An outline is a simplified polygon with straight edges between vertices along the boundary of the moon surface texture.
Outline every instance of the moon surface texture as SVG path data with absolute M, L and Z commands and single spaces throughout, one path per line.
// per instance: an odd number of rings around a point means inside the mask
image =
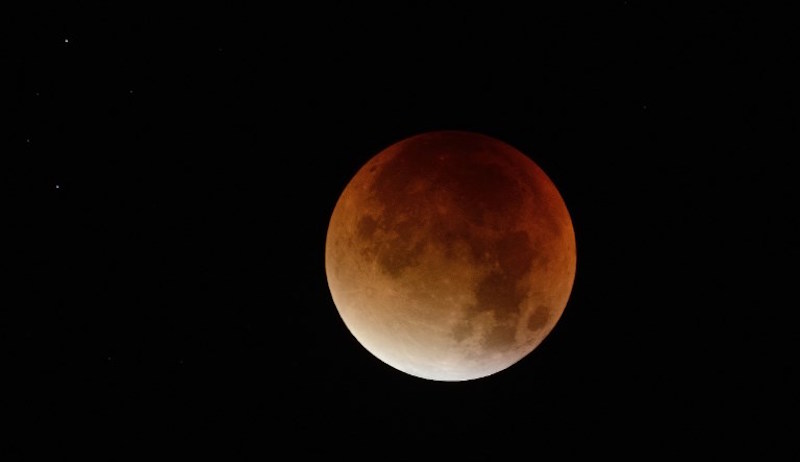
M 345 325 L 360 344 L 381 361 L 412 376 L 439 381 L 465 381 L 485 377 L 510 367 L 534 350 L 553 329 L 565 309 L 573 284 L 576 268 L 575 236 L 569 212 L 555 185 L 532 160 L 508 144 L 482 134 L 458 131 L 440 131 L 420 134 L 395 143 L 371 158 L 356 174 L 343 191 L 332 213 L 326 238 L 325 257 L 326 274 L 332 298 Z

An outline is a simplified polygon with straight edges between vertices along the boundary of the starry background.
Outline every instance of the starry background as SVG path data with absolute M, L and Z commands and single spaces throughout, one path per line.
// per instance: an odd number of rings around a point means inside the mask
M 379 7 L 319 6 L 236 8 L 224 3 L 181 10 L 87 4 L 9 11 L 4 20 L 4 110 L 11 116 L 3 135 L 7 297 L 0 310 L 0 343 L 5 373 L 4 416 L 14 427 L 0 447 L 13 460 L 45 450 L 66 456 L 95 451 L 113 461 L 131 454 L 224 455 L 238 459 L 262 458 L 286 448 L 293 455 L 414 455 L 491 460 L 516 454 L 675 454 L 759 451 L 783 447 L 794 426 L 776 424 L 795 409 L 789 383 L 796 370 L 782 290 L 792 279 L 779 265 L 795 256 L 797 221 L 790 206 L 789 150 L 773 135 L 795 127 L 793 92 L 781 90 L 795 56 L 777 51 L 792 35 L 759 12 L 728 2 L 681 10 L 623 1 L 547 6 L 437 7 L 413 3 Z M 381 149 L 409 135 L 436 129 L 475 130 L 500 138 L 526 153 L 550 175 L 571 210 L 577 238 L 578 268 L 572 297 L 558 326 L 538 349 L 514 366 L 487 379 L 463 383 L 435 383 L 406 376 L 375 359 L 358 344 L 340 321 L 327 289 L 323 260 L 326 226 L 338 195 L 358 168 Z

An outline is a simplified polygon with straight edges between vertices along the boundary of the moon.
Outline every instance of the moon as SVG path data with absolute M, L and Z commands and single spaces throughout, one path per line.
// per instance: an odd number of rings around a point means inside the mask
M 330 217 L 325 246 L 325 270 L 332 299 L 345 326 L 365 349 L 389 366 L 413 376 L 434 381 L 466 381 L 489 376 L 512 366 L 539 346 L 561 318 L 572 290 L 576 268 L 576 246 L 572 221 L 564 201 L 553 182 L 533 160 L 505 142 L 480 133 L 460 131 L 433 131 L 410 137 L 385 148 L 361 167 L 342 192 Z

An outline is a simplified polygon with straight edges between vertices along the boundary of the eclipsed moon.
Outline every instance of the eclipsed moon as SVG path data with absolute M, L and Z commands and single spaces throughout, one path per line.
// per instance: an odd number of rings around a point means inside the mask
M 553 182 L 532 160 L 508 144 L 483 134 L 455 131 L 422 133 L 393 144 L 369 160 L 347 184 L 332 213 L 326 238 L 325 259 L 326 273 L 333 301 L 345 325 L 363 347 L 384 363 L 413 376 L 438 381 L 463 381 L 484 377 L 508 368 L 534 350 L 553 329 L 565 309 L 573 284 L 576 267 L 576 246 L 572 222 L 565 204 Z

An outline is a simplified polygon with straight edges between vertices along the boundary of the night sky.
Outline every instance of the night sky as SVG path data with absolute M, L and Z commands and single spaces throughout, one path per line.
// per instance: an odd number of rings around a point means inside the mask
M 793 306 L 780 295 L 795 279 L 780 267 L 796 256 L 796 203 L 788 207 L 791 150 L 776 142 L 776 131 L 796 128 L 794 93 L 778 91 L 795 56 L 775 51 L 793 35 L 791 29 L 767 26 L 759 13 L 728 3 L 679 9 L 621 1 L 555 6 L 429 7 L 425 2 L 366 8 L 318 5 L 231 7 L 228 2 L 179 10 L 76 5 L 8 12 L 3 33 L 4 112 L 11 116 L 3 133 L 5 303 L 0 308 L 0 356 L 4 364 L 3 415 L 15 428 L 0 441 L 0 450 L 16 460 L 45 451 L 71 456 L 95 453 L 114 461 L 131 455 L 228 456 L 228 460 L 263 459 L 288 450 L 287 457 L 364 455 L 491 460 L 559 455 L 688 455 L 771 451 L 789 444 L 796 400 L 788 385 L 798 366 L 792 351 L 798 334 L 782 319 Z M 473 130 L 501 139 L 531 157 L 558 186 L 574 221 L 578 258 L 575 286 L 563 317 L 543 344 L 513 367 L 484 379 L 460 383 L 431 382 L 406 375 L 373 358 L 346 330 L 330 297 L 324 270 L 324 245 L 328 221 L 340 192 L 363 163 L 392 143 L 420 132 L 444 129 Z

